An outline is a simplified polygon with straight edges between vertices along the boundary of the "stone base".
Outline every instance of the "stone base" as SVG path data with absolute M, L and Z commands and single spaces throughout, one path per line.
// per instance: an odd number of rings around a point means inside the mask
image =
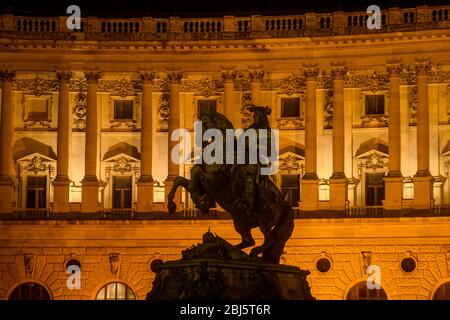
M 301 182 L 301 194 L 302 196 L 300 208 L 304 211 L 317 211 L 318 209 L 318 187 L 319 183 L 318 179 L 302 179 Z
M 4 180 L 0 180 L 0 213 L 12 213 L 13 207 L 12 208 L 13 200 L 13 183 L 11 179 L 6 179 Z
M 309 285 L 305 277 L 311 273 L 294 266 L 282 265 L 269 263 L 257 257 L 251 257 L 244 252 L 236 248 L 223 239 L 208 232 L 203 235 L 203 243 L 182 251 L 182 260 L 164 262 L 160 260 L 154 260 L 151 264 L 151 270 L 157 273 L 152 288 L 147 296 L 147 300 L 281 300 L 314 300 L 311 294 Z
M 153 199 L 154 183 L 152 178 L 150 177 L 147 179 L 140 179 L 144 177 L 141 176 L 137 183 L 137 204 L 136 211 L 144 213 L 148 212 L 152 212 L 153 206 Z
M 433 196 L 433 176 L 416 176 L 412 178 L 414 185 L 414 209 L 424 209 L 426 210 L 431 208 Z
M 99 211 L 98 200 L 98 195 L 99 185 L 98 181 L 96 181 L 89 179 L 91 180 L 83 180 L 82 183 L 82 195 L 81 208 L 81 212 L 86 213 L 92 213 L 97 212 Z
M 182 197 L 181 188 L 178 188 L 178 189 L 173 200 L 175 203 L 177 207 L 177 211 L 179 211 L 183 209 L 182 206 Z M 165 182 L 165 198 L 166 208 L 165 208 L 167 211 L 167 197 L 171 190 L 174 182 L 173 180 L 168 178 Z
M 348 195 L 347 178 L 337 179 L 330 178 L 329 182 L 330 188 L 330 210 L 339 211 L 345 211 Z
M 383 208 L 386 210 L 402 210 L 403 186 L 403 181 L 402 177 L 384 177 L 385 189 L 385 199 L 383 202 Z
M 53 213 L 66 213 L 70 211 L 69 201 L 70 189 L 70 180 L 67 178 L 59 178 L 57 176 L 53 182 L 54 191 L 53 202 Z

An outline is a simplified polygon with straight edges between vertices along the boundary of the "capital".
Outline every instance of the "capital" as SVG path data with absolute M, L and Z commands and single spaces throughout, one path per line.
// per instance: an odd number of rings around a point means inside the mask
M 433 66 L 431 62 L 429 61 L 425 61 L 423 62 L 419 62 L 415 63 L 411 66 L 413 70 L 413 71 L 417 73 L 417 75 L 421 75 L 426 76 L 424 75 L 429 75 L 432 70 Z
M 391 77 L 399 77 L 402 72 L 403 72 L 404 68 L 405 68 L 403 64 L 399 63 L 395 63 L 393 64 L 387 64 L 386 66 L 386 70 L 390 78 Z
M 262 69 L 250 69 L 248 72 L 248 76 L 250 81 L 253 82 L 261 82 L 263 79 L 265 75 L 265 71 Z
M 72 77 L 73 75 L 74 74 L 70 71 L 62 71 L 58 70 L 57 72 L 56 70 L 57 79 L 61 82 L 63 82 L 68 83 Z
M 345 66 L 332 66 L 331 69 L 331 76 L 333 80 L 343 80 L 348 74 L 348 68 Z
M 306 67 L 302 69 L 305 77 L 307 81 L 316 80 L 320 73 L 320 69 L 317 67 Z
M 152 83 L 153 79 L 154 80 L 156 75 L 155 72 L 151 71 L 141 71 L 140 74 L 140 78 L 143 82 L 144 83 Z
M 235 80 L 237 76 L 237 72 L 233 70 L 222 70 L 221 72 L 221 76 L 225 82 L 231 82 Z
M 167 77 L 170 83 L 173 84 L 179 84 L 181 81 L 183 77 L 183 73 L 178 71 L 170 71 L 172 72 L 168 72 Z
M 10 81 L 12 81 L 14 79 L 15 75 L 15 71 L 9 70 L 0 70 L 0 76 L 1 80 Z
M 100 77 L 100 72 L 96 71 L 86 71 L 88 72 L 84 72 L 86 80 L 88 84 L 97 84 Z

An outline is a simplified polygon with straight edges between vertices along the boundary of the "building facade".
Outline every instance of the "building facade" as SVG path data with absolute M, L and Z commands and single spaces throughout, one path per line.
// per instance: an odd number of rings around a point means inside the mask
M 175 197 L 180 212 L 169 218 L 164 198 L 177 175 L 189 177 L 190 164 L 174 164 L 169 156 L 177 143 L 169 138 L 178 127 L 193 131 L 194 122 L 202 110 L 214 110 L 224 113 L 236 128 L 246 128 L 252 121 L 249 104 L 271 106 L 270 125 L 279 130 L 279 170 L 272 178 L 296 211 L 296 229 L 286 248 L 284 262 L 312 270 L 309 279 L 313 294 L 319 299 L 415 299 L 450 298 L 449 284 L 450 217 L 450 36 L 449 7 L 421 7 L 404 9 L 391 8 L 381 12 L 381 29 L 368 29 L 366 12 L 308 13 L 304 15 L 201 18 L 155 18 L 124 19 L 82 18 L 80 30 L 68 30 L 65 17 L 29 17 L 4 14 L 0 18 L 1 111 L 0 116 L 0 299 L 38 297 L 59 299 L 132 298 L 144 299 L 154 277 L 150 269 L 152 259 L 176 260 L 182 249 L 196 242 L 209 226 L 225 239 L 238 240 L 227 214 L 217 207 L 207 218 L 199 216 L 185 191 Z M 380 267 L 382 289 L 365 290 L 368 266 Z M 69 265 L 78 265 L 83 276 L 80 290 L 67 288 Z

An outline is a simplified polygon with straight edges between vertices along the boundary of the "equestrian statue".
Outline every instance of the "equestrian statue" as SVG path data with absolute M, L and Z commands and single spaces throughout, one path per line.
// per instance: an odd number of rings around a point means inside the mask
M 232 163 L 195 163 L 190 171 L 191 180 L 178 176 L 175 180 L 173 186 L 168 195 L 168 210 L 170 214 L 176 213 L 176 205 L 173 200 L 177 189 L 182 186 L 190 195 L 195 206 L 204 214 L 217 203 L 232 216 L 235 229 L 240 235 L 242 240 L 235 248 L 242 249 L 256 245 L 250 230 L 259 227 L 264 236 L 263 244 L 252 248 L 250 255 L 255 257 L 261 255 L 266 262 L 278 264 L 286 243 L 294 230 L 294 216 L 292 208 L 289 203 L 284 200 L 280 191 L 272 181 L 269 175 L 260 175 L 260 169 L 268 164 L 259 160 L 255 163 L 250 163 L 247 156 L 244 164 Z M 227 129 L 234 129 L 232 124 L 223 114 L 213 111 L 201 112 L 200 118 L 203 132 L 209 129 L 218 129 L 225 138 Z M 251 106 L 249 110 L 253 116 L 253 124 L 244 130 L 252 128 L 258 133 L 260 129 L 268 129 L 267 140 L 267 148 L 272 147 L 269 119 L 270 107 Z M 227 150 L 224 142 L 223 153 Z M 239 152 L 235 146 L 234 153 Z

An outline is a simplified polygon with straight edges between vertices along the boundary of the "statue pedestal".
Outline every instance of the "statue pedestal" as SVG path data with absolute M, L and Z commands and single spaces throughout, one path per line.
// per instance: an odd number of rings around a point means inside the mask
M 147 296 L 148 300 L 276 300 L 313 300 L 306 277 L 311 272 L 292 266 L 268 263 L 257 257 L 251 257 L 219 237 L 207 232 L 204 236 L 204 242 L 182 252 L 183 258 L 179 260 L 164 262 L 156 259 L 152 264 L 152 269 L 156 274 L 152 289 Z

